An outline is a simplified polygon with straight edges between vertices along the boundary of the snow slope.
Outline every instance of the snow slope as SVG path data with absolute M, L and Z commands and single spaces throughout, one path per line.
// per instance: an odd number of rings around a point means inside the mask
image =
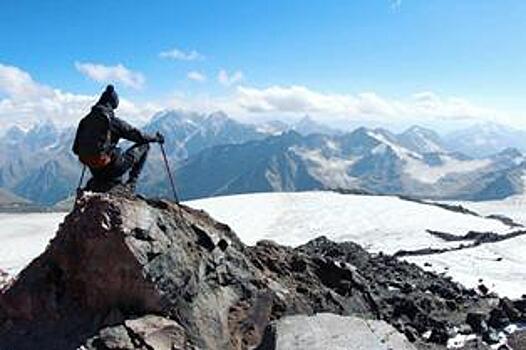
M 526 245 L 526 236 L 520 236 L 513 239 L 483 245 L 473 248 L 439 254 L 411 257 L 405 259 L 417 264 L 425 269 L 437 272 L 444 272 L 466 286 L 474 288 L 480 284 L 478 279 L 482 279 L 482 283 L 492 291 L 496 292 L 500 295 L 505 295 L 512 298 L 519 298 L 526 293 L 526 271 L 524 267 L 526 263 L 526 256 L 524 252 Z
M 474 202 L 468 201 L 444 202 L 450 204 L 459 204 L 467 208 L 475 211 L 483 215 L 488 215 L 495 214 L 504 215 L 512 219 L 518 223 L 526 226 L 526 195 L 514 195 L 501 200 L 489 201 L 480 201 Z
M 370 251 L 392 253 L 402 249 L 412 250 L 430 247 L 438 248 L 458 245 L 458 242 L 446 242 L 427 233 L 427 229 L 459 235 L 463 235 L 470 231 L 492 231 L 500 233 L 508 232 L 509 228 L 498 221 L 457 213 L 437 207 L 404 200 L 390 196 L 376 196 L 344 195 L 333 192 L 297 192 L 295 193 L 268 193 L 246 194 L 196 200 L 188 202 L 190 206 L 206 210 L 215 218 L 230 225 L 243 241 L 248 244 L 253 244 L 262 239 L 270 239 L 286 245 L 296 246 L 322 235 L 336 241 L 355 241 Z
M 63 220 L 65 213 L 26 213 L 24 214 L 0 214 L 0 269 L 4 270 L 11 274 L 16 274 L 33 259 L 43 252 L 48 242 L 55 234 L 59 225 Z

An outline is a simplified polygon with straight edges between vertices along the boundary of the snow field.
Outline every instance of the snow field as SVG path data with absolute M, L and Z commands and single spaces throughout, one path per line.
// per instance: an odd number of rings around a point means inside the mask
M 413 250 L 431 247 L 435 248 L 456 247 L 459 242 L 446 242 L 427 233 L 426 229 L 446 232 L 460 236 L 471 230 L 504 233 L 509 231 L 508 227 L 497 221 L 454 212 L 433 206 L 416 203 L 389 196 L 375 196 L 345 195 L 327 191 L 319 192 L 276 193 L 258 193 L 219 197 L 190 201 L 185 203 L 193 207 L 206 210 L 216 219 L 228 224 L 245 243 L 252 245 L 263 239 L 269 239 L 285 245 L 296 246 L 323 235 L 334 241 L 355 241 L 374 253 L 380 251 L 392 254 L 399 250 Z
M 20 214 L 0 214 L 0 269 L 1 269 L 13 275 L 19 272 L 33 259 L 43 252 L 50 239 L 54 237 L 59 225 L 64 219 L 66 213 L 22 213 Z

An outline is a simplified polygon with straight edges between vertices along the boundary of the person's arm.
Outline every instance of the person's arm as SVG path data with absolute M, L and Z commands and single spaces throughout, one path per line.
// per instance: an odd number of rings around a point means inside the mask
M 125 121 L 121 119 L 116 117 L 112 117 L 111 122 L 112 122 L 112 126 L 119 136 L 130 141 L 141 144 L 152 142 L 158 142 L 159 140 L 157 135 L 153 135 L 142 131 L 134 127 Z

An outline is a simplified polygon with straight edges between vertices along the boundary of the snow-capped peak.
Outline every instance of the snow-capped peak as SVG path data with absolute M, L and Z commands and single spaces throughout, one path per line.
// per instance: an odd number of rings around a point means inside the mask
M 419 153 L 445 153 L 446 151 L 438 134 L 431 130 L 424 128 L 420 126 L 414 125 L 408 129 L 398 136 L 398 138 L 403 145 L 407 148 Z
M 422 159 L 421 155 L 406 148 L 396 143 L 396 141 L 391 139 L 392 138 L 381 129 L 376 129 L 374 130 L 369 130 L 367 133 L 369 136 L 375 139 L 379 142 L 392 150 L 399 158 L 404 159 L 408 157 L 416 159 Z

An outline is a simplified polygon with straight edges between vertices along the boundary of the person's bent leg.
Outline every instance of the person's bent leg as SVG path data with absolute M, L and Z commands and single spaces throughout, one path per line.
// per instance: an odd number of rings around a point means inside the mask
M 145 164 L 150 146 L 147 144 L 139 144 L 133 146 L 126 151 L 124 157 L 131 162 L 132 165 L 129 173 L 129 177 L 127 183 L 133 186 L 135 185 L 140 174 Z
M 114 150 L 112 163 L 103 168 L 99 169 L 90 168 L 92 178 L 88 182 L 86 189 L 95 191 L 96 192 L 106 192 L 115 186 L 121 183 L 123 175 L 132 167 L 133 163 L 118 148 Z
M 121 175 L 127 170 L 118 162 L 114 162 L 113 164 L 109 165 L 104 169 L 91 169 L 92 176 L 87 183 L 86 190 L 97 192 L 107 192 L 117 185 L 121 183 Z

